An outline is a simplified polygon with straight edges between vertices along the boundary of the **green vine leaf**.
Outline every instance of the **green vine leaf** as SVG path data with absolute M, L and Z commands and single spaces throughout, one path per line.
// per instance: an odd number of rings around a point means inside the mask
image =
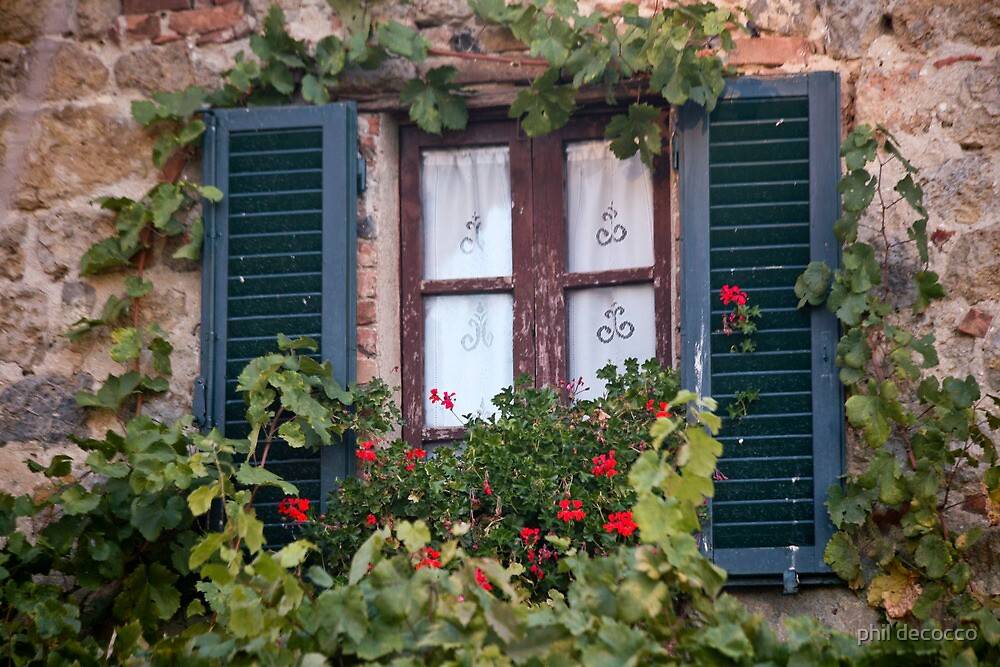
M 201 217 L 197 217 L 192 223 L 188 231 L 188 241 L 176 250 L 172 255 L 173 258 L 195 261 L 200 260 L 204 233 L 203 221 Z
M 547 72 L 534 81 L 529 89 L 519 92 L 509 111 L 509 118 L 519 118 L 525 131 L 531 137 L 543 135 L 560 128 L 568 122 L 570 115 L 575 108 L 575 90 L 570 86 L 558 84 L 559 70 L 551 67 Z
M 119 328 L 112 332 L 112 346 L 110 353 L 113 360 L 120 363 L 126 363 L 138 357 L 142 348 L 142 342 L 141 337 L 137 329 L 133 327 Z
M 643 162 L 648 165 L 652 163 L 653 158 L 661 153 L 662 145 L 660 126 L 660 110 L 648 104 L 632 104 L 626 114 L 619 114 L 613 117 L 606 127 L 605 136 L 610 142 L 612 152 L 620 159 L 626 159 L 638 153 Z
M 465 128 L 468 120 L 468 111 L 464 100 L 457 92 L 461 88 L 451 82 L 458 71 L 454 68 L 449 66 L 435 68 L 428 71 L 425 80 L 416 79 L 408 81 L 401 94 L 401 102 L 410 105 L 409 116 L 425 132 L 440 134 L 443 129 L 458 130 Z
M 823 261 L 812 261 L 807 266 L 805 270 L 796 280 L 794 291 L 799 300 L 796 307 L 801 308 L 807 304 L 817 306 L 825 302 L 832 278 L 832 272 L 829 266 Z
M 852 588 L 857 588 L 860 583 L 860 554 L 854 541 L 846 532 L 837 532 L 830 539 L 824 551 L 824 560 L 840 578 L 848 582 Z
M 924 312 L 929 306 L 932 300 L 945 298 L 945 292 L 944 287 L 940 284 L 937 273 L 933 271 L 920 271 L 915 276 L 915 282 L 917 289 L 917 296 L 913 306 L 913 312 L 918 314 Z
M 376 32 L 378 44 L 389 52 L 395 55 L 411 61 L 418 64 L 427 58 L 428 41 L 416 31 L 395 21 L 391 20 L 379 25 Z
M 143 379 L 139 373 L 130 371 L 120 376 L 110 375 L 96 393 L 80 391 L 75 394 L 76 403 L 83 407 L 90 407 L 117 410 L 121 407 L 122 403 L 134 394 L 138 392 Z

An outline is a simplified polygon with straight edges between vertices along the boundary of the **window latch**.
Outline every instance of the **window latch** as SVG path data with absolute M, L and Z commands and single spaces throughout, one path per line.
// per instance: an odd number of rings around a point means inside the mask
M 366 191 L 367 183 L 367 168 L 366 161 L 359 152 L 357 156 L 357 193 L 362 194 Z
M 790 567 L 783 573 L 783 594 L 788 595 L 798 594 L 799 589 L 799 577 L 794 567 Z

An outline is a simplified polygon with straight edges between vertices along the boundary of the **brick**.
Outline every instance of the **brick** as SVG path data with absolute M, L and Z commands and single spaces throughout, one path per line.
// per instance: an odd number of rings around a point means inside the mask
M 375 356 L 377 353 L 377 331 L 374 327 L 368 326 L 357 328 L 357 343 L 359 352 L 369 356 Z
M 123 0 L 123 5 L 122 10 L 124 14 L 142 14 L 166 10 L 178 10 L 189 9 L 192 5 L 192 0 Z
M 235 26 L 243 17 L 243 8 L 241 3 L 233 2 L 225 5 L 177 12 L 170 15 L 169 24 L 171 29 L 182 35 L 199 34 L 207 33 L 221 30 Z
M 375 360 L 367 357 L 358 356 L 357 363 L 357 381 L 360 383 L 365 383 L 375 379 L 378 375 L 378 366 Z
M 369 299 L 360 299 L 357 304 L 357 325 L 367 325 L 374 324 L 376 319 L 376 301 Z
M 735 49 L 725 54 L 727 64 L 735 66 L 753 65 L 768 66 L 779 66 L 789 63 L 804 63 L 812 51 L 806 38 L 791 36 L 762 36 L 757 38 L 741 37 L 734 37 Z
M 181 35 L 171 30 L 165 30 L 157 37 L 153 38 L 152 43 L 156 45 L 160 45 L 178 41 L 183 38 Z
M 235 32 L 232 28 L 225 28 L 227 29 L 217 30 L 200 35 L 196 41 L 197 45 L 212 44 L 220 44 L 229 42 L 236 39 Z
M 357 249 L 357 259 L 359 267 L 370 268 L 375 267 L 377 263 L 377 254 L 375 245 L 371 240 L 359 239 Z
M 958 326 L 958 331 L 974 337 L 981 338 L 985 336 L 992 322 L 993 316 L 975 308 L 971 308 L 967 313 L 961 322 Z
M 128 36 L 134 39 L 154 39 L 160 35 L 161 22 L 159 16 L 155 14 L 134 14 L 125 16 L 125 25 Z
M 376 271 L 372 269 L 360 269 L 357 273 L 357 286 L 358 296 L 362 298 L 372 298 L 376 295 L 377 276 Z

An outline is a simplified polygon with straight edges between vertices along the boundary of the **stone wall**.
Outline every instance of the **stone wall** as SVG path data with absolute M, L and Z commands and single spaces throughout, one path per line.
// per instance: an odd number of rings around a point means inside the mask
M 85 248 L 108 231 L 110 223 L 90 202 L 105 193 L 139 197 L 158 176 L 148 160 L 152 140 L 130 119 L 129 103 L 157 90 L 174 90 L 193 84 L 214 85 L 259 23 L 270 0 L 0 0 L 0 383 L 0 487 L 24 491 L 34 483 L 22 461 L 29 451 L 43 458 L 72 449 L 65 437 L 103 427 L 74 406 L 70 394 L 115 370 L 101 342 L 71 343 L 61 334 L 74 319 L 94 313 L 117 286 L 116 278 L 80 280 L 77 260 Z M 842 75 L 844 128 L 861 121 L 886 124 L 928 180 L 927 202 L 935 247 L 931 267 L 942 275 L 950 296 L 911 323 L 919 330 L 937 334 L 944 372 L 974 373 L 988 391 L 1000 392 L 1000 270 L 1000 4 L 975 0 L 744 0 L 754 15 L 757 37 L 742 37 L 729 61 L 746 72 L 765 73 L 834 70 Z M 389 61 L 378 71 L 344 77 L 343 95 L 362 101 L 361 146 L 369 166 L 369 189 L 359 205 L 358 308 L 359 377 L 380 375 L 398 384 L 398 205 L 396 135 L 400 120 L 393 91 L 417 72 L 410 62 Z M 147 409 L 168 418 L 188 411 L 198 356 L 200 274 L 196 266 L 169 258 L 174 245 L 160 242 L 148 270 L 157 286 L 148 307 L 169 332 L 176 351 L 170 392 Z M 477 24 L 463 0 L 413 0 L 407 3 L 371 2 L 374 12 L 418 27 L 436 48 L 509 54 L 523 48 L 507 31 Z M 846 588 L 804 593 L 791 604 L 775 594 L 747 593 L 742 597 L 773 619 L 787 612 L 814 614 L 845 630 L 867 625 L 874 618 Z M 535 71 L 491 62 L 436 57 L 420 69 L 449 62 L 477 92 L 473 105 L 505 104 Z M 341 27 L 325 0 L 281 0 L 295 36 L 313 41 Z M 1000 534 L 985 540 L 981 577 L 990 592 L 1000 593 L 1000 568 L 987 555 L 1000 549 Z M 619 2 L 585 2 L 612 12 Z M 903 220 L 893 219 L 893 237 L 901 236 Z M 901 252 L 893 261 L 900 268 L 911 260 Z M 852 446 L 854 465 L 865 453 Z M 643 0 L 647 12 L 658 2 Z

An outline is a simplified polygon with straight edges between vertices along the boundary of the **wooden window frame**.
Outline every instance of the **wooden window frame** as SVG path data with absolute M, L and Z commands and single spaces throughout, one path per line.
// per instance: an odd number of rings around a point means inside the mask
M 456 440 L 464 435 L 464 427 L 425 428 L 424 401 L 424 297 L 478 293 L 513 293 L 513 375 L 530 374 L 538 386 L 556 384 L 568 376 L 566 292 L 591 287 L 653 284 L 657 359 L 666 366 L 672 362 L 673 337 L 672 236 L 669 160 L 661 156 L 653 164 L 653 229 L 654 263 L 649 267 L 571 273 L 567 271 L 565 150 L 568 143 L 603 139 L 606 124 L 617 110 L 604 107 L 579 114 L 563 128 L 544 137 L 528 138 L 514 120 L 472 120 L 466 130 L 441 136 L 428 134 L 409 124 L 400 128 L 400 258 L 403 439 L 412 443 Z M 426 150 L 481 147 L 504 146 L 509 147 L 512 205 L 512 276 L 424 281 L 421 182 L 421 154 Z M 666 129 L 669 119 L 665 110 L 661 121 Z

